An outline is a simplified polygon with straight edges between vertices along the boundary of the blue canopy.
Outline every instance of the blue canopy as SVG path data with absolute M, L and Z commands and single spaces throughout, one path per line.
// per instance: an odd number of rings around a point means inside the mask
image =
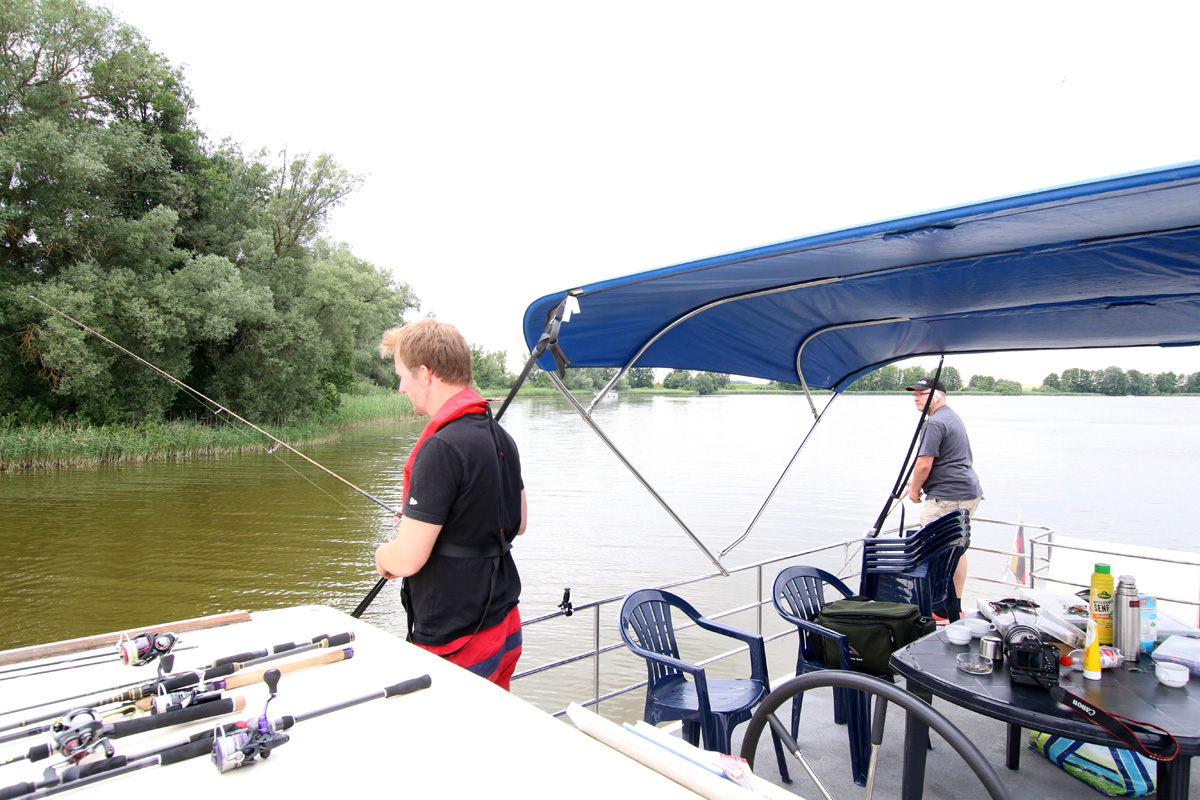
M 573 367 L 611 367 L 640 366 L 714 371 L 793 383 L 842 391 L 859 377 L 887 363 L 912 356 L 1001 351 L 1200 343 L 1200 161 L 822 234 L 570 289 L 581 309 L 560 327 L 559 345 Z M 523 327 L 531 351 L 567 290 L 537 299 L 525 312 Z M 555 369 L 549 353 L 538 361 L 543 370 Z

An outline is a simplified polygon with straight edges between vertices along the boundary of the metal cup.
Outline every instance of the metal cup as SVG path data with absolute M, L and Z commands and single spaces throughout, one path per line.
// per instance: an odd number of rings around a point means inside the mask
M 980 654 L 992 659 L 994 664 L 998 665 L 1002 663 L 1003 659 L 1003 643 L 1000 637 L 996 634 L 986 634 L 980 638 Z

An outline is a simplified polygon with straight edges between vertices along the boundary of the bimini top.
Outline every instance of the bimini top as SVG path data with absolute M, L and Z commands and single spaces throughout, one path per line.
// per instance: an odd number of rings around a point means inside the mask
M 572 289 L 580 309 L 560 326 L 558 345 L 573 367 L 657 366 L 728 373 L 843 391 L 857 378 L 891 361 L 922 355 L 1042 349 L 1195 344 L 1200 342 L 1200 161 L 1172 167 L 1078 184 L 834 232 L 637 274 Z M 531 351 L 545 329 L 548 317 L 569 292 L 564 291 L 538 299 L 525 311 L 524 332 Z M 549 353 L 538 361 L 542 369 L 555 369 Z

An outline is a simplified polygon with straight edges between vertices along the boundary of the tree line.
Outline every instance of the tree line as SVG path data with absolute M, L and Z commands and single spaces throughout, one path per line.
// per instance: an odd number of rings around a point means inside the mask
M 244 153 L 235 141 L 210 142 L 193 121 L 194 102 L 181 71 L 109 11 L 77 0 L 5 0 L 0 9 L 0 286 L 0 421 L 9 424 L 68 418 L 102 425 L 191 416 L 200 408 L 175 386 L 30 298 L 33 294 L 241 414 L 266 421 L 311 414 L 336 405 L 340 393 L 370 382 L 395 387 L 394 375 L 375 350 L 379 334 L 420 303 L 409 285 L 320 235 L 331 211 L 363 182 L 329 155 Z
M 1183 393 L 1200 393 L 1200 372 L 1189 374 L 1170 372 L 1148 373 L 1133 369 L 1126 371 L 1114 365 L 1102 370 L 1090 370 L 1075 368 L 1064 370 L 1061 376 L 1056 373 L 1048 374 L 1039 390 L 1056 392 L 1093 393 L 1115 396 L 1133 395 L 1144 396 Z

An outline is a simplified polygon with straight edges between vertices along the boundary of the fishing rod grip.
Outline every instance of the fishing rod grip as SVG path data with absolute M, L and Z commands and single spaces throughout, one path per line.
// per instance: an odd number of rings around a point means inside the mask
M 378 699 L 385 699 L 400 694 L 404 694 L 427 688 L 431 685 L 430 675 L 426 675 L 399 683 L 379 691 L 327 707 L 295 715 L 288 715 L 276 720 L 276 730 L 287 730 L 297 723 L 326 714 Z
M 48 744 L 41 744 L 29 749 L 26 758 L 32 762 L 43 760 L 51 756 L 54 751 L 52 746 Z
M 389 687 L 386 687 L 384 691 L 384 697 L 388 698 L 428 688 L 431 686 L 431 677 L 427 674 L 416 678 L 407 680 Z
M 30 782 L 16 784 L 0 789 L 0 800 L 10 800 L 34 792 L 37 788 L 37 784 Z
M 326 648 L 341 647 L 355 641 L 355 637 L 353 632 L 347 631 L 333 636 L 323 635 L 314 638 L 312 642 L 317 644 L 324 640 Z
M 245 697 L 218 700 L 163 714 L 114 723 L 104 728 L 106 734 L 113 738 L 119 738 L 174 725 L 223 715 L 243 710 L 245 706 Z
M 294 672 L 308 668 L 347 660 L 353 657 L 353 648 L 323 651 L 319 654 L 305 659 L 283 664 L 273 668 L 284 674 Z M 222 689 L 235 689 L 262 681 L 268 668 L 245 673 L 240 673 L 224 680 Z
M 350 615 L 357 619 L 362 615 L 382 589 L 389 579 L 381 577 L 368 594 L 360 603 L 358 607 Z

